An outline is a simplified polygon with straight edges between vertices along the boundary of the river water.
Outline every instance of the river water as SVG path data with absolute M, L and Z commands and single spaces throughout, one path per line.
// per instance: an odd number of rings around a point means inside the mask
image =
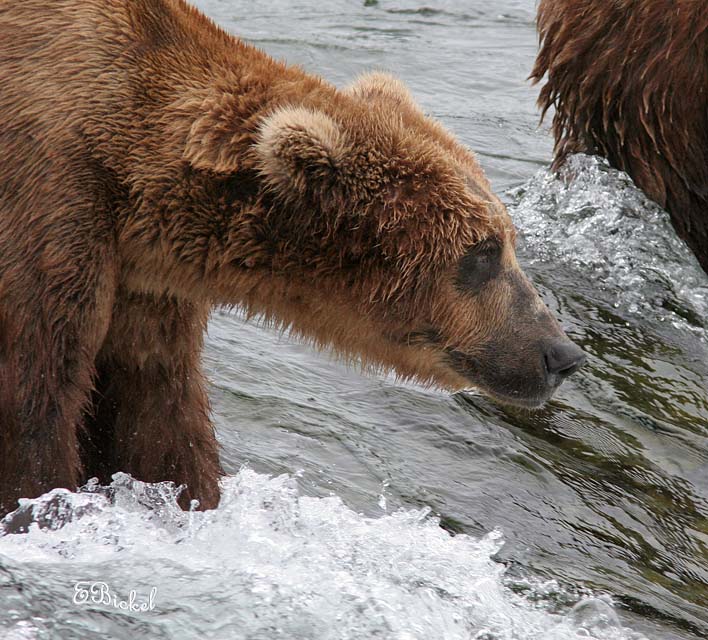
M 229 30 L 265 49 L 341 85 L 372 67 L 392 71 L 406 81 L 421 104 L 474 149 L 521 231 L 519 259 L 573 339 L 589 353 L 589 362 L 541 412 L 507 410 L 473 394 L 446 395 L 386 378 L 369 378 L 235 313 L 216 312 L 210 325 L 205 361 L 227 477 L 221 507 L 209 513 L 180 513 L 170 486 L 145 485 L 117 475 L 110 492 L 93 486 L 81 493 L 56 491 L 30 503 L 36 523 L 27 533 L 0 536 L 0 637 L 21 640 L 40 638 L 388 639 L 567 640 L 572 638 L 694 640 L 708 635 L 708 279 L 673 232 L 666 214 L 637 191 L 628 178 L 595 159 L 577 155 L 559 176 L 550 175 L 551 137 L 538 123 L 536 92 L 526 81 L 536 50 L 533 0 L 467 0 L 293 1 L 199 0 L 196 4 Z M 149 611 L 131 613 L 118 605 L 133 592 Z

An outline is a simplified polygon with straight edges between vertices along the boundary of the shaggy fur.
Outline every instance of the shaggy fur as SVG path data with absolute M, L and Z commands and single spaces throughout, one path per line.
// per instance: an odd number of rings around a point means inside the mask
M 654 200 L 668 210 L 677 232 L 695 253 L 704 269 L 708 272 L 708 8 L 703 1 L 691 0 L 540 0 L 537 22 L 542 45 L 531 77 L 538 82 L 547 76 L 538 101 L 544 112 L 554 106 L 555 166 L 559 166 L 569 153 L 582 152 L 603 155 L 614 166 L 629 173 L 637 185 Z
M 400 375 L 454 389 L 475 385 L 508 402 L 533 406 L 548 398 L 561 379 L 548 375 L 542 352 L 551 341 L 565 338 L 514 260 L 514 228 L 472 154 L 438 124 L 424 116 L 400 81 L 381 74 L 366 75 L 345 91 L 279 62 L 228 35 L 182 0 L 25 0 L 0 3 L 0 270 L 0 509 L 11 509 L 19 496 L 34 496 L 55 486 L 75 487 L 93 475 L 106 482 L 117 469 L 147 481 L 170 480 L 188 485 L 182 503 L 196 497 L 204 508 L 217 505 L 219 462 L 199 360 L 208 309 L 215 305 L 239 305 L 367 367 L 393 369 Z

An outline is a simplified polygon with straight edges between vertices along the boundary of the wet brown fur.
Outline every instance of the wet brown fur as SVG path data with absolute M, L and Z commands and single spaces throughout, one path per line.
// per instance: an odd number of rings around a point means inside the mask
M 539 82 L 547 76 L 538 101 L 544 112 L 554 106 L 555 166 L 561 165 L 569 153 L 582 152 L 603 155 L 614 166 L 629 173 L 637 185 L 670 213 L 675 229 L 697 256 L 704 270 L 708 271 L 708 5 L 702 0 L 541 0 L 538 11 L 538 24 L 541 46 L 532 75 Z
M 26 0 L 0 3 L 0 319 L 0 510 L 10 510 L 19 496 L 33 497 L 55 486 L 74 488 L 95 474 L 104 482 L 118 469 L 147 481 L 170 480 L 188 485 L 182 503 L 196 496 L 206 508 L 218 503 L 219 460 L 199 360 L 209 309 L 215 305 L 238 305 L 366 367 L 394 369 L 399 375 L 453 389 L 471 385 L 464 373 L 450 365 L 451 350 L 474 358 L 495 343 L 514 343 L 514 349 L 492 365 L 500 371 L 515 369 L 527 355 L 534 375 L 538 374 L 535 342 L 540 334 L 562 335 L 514 260 L 514 228 L 472 154 L 421 112 L 401 83 L 387 75 L 371 74 L 343 91 L 274 59 L 228 35 L 182 0 Z M 455 288 L 456 267 L 464 253 L 487 237 L 501 244 L 505 278 L 469 294 Z M 521 290 L 527 325 L 511 300 Z

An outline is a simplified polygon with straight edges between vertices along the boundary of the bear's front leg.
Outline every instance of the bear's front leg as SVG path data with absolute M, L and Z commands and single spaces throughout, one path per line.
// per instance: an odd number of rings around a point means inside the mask
M 84 246 L 75 252 L 83 259 L 72 262 L 72 251 L 58 255 L 54 263 L 49 262 L 46 249 L 33 265 L 28 263 L 14 273 L 0 273 L 0 358 L 0 517 L 17 508 L 17 498 L 33 498 L 60 486 L 74 491 L 83 481 L 78 438 L 94 384 L 95 359 L 108 328 L 112 305 L 114 273 L 107 260 L 96 258 Z
M 83 412 L 88 402 L 93 381 L 94 363 L 86 327 L 59 316 L 47 318 L 40 309 L 27 304 L 29 312 L 0 308 L 0 437 L 0 518 L 16 508 L 18 498 L 34 498 L 54 488 L 61 487 L 74 490 L 82 483 L 82 471 L 77 436 Z
M 209 416 L 209 404 L 200 362 L 208 308 L 178 301 L 173 298 L 120 292 L 115 305 L 110 330 L 98 360 L 99 377 L 93 418 L 88 423 L 88 435 L 96 445 L 87 449 L 85 464 L 89 475 L 97 475 L 105 482 L 112 472 L 123 471 L 144 482 L 172 481 L 187 487 L 180 497 L 181 507 L 188 507 L 191 499 L 198 499 L 202 509 L 216 508 L 219 500 L 218 480 L 221 474 L 216 438 Z

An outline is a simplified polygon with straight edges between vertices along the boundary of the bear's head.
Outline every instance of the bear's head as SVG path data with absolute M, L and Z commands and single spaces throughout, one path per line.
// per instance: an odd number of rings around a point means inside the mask
M 505 403 L 533 408 L 548 400 L 563 379 L 583 365 L 584 353 L 567 338 L 519 266 L 515 256 L 515 231 L 503 203 L 494 195 L 473 154 L 419 109 L 404 86 L 391 76 L 376 73 L 367 75 L 342 92 L 332 91 L 325 102 L 282 104 L 257 121 L 247 164 L 253 176 L 252 198 L 238 230 L 238 262 L 251 277 L 240 300 L 244 305 L 341 354 L 362 361 L 365 366 L 395 370 L 399 375 L 452 390 L 475 387 Z M 212 170 L 228 171 L 227 152 L 212 153 Z M 192 155 L 209 167 L 208 156 Z

